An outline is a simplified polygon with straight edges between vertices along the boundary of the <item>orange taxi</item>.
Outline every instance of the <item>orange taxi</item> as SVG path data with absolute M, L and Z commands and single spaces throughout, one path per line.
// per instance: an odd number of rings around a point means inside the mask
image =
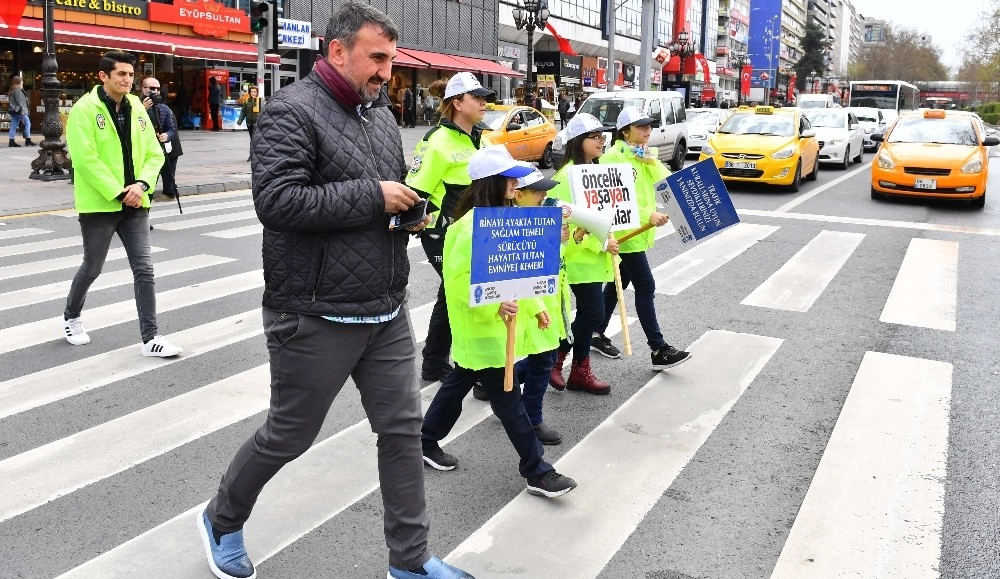
M 872 166 L 871 197 L 876 200 L 889 195 L 929 198 L 970 200 L 974 207 L 984 208 L 988 173 L 988 147 L 1000 144 L 1000 139 L 985 135 L 971 112 L 929 109 L 901 114 L 886 133 L 872 135 L 872 140 L 881 143 Z
M 540 168 L 548 168 L 552 166 L 552 143 L 559 131 L 554 124 L 534 108 L 523 106 L 488 105 L 482 122 L 491 130 L 483 135 L 492 145 L 504 145 L 514 159 L 525 161 L 537 161 Z

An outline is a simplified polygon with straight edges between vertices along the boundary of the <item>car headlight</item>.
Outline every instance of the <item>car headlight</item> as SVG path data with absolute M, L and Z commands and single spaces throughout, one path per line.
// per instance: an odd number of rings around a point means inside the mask
M 793 146 L 789 146 L 771 154 L 770 156 L 774 159 L 778 159 L 778 160 L 791 158 L 795 154 L 797 149 Z
M 827 140 L 827 144 L 837 145 L 841 144 L 845 142 L 845 139 L 841 138 L 834 138 L 828 141 Z
M 699 140 L 703 140 L 707 138 L 707 135 L 703 134 L 694 134 L 690 135 L 690 138 Z
M 707 156 L 712 156 L 716 155 L 716 151 L 708 144 L 706 143 L 702 148 L 702 154 L 703 154 Z
M 982 172 L 983 168 L 983 164 L 982 157 L 976 156 L 975 158 L 971 159 L 961 168 L 961 172 L 965 174 L 973 174 Z
M 877 164 L 880 169 L 890 170 L 895 168 L 896 164 L 886 153 L 880 153 L 877 158 Z

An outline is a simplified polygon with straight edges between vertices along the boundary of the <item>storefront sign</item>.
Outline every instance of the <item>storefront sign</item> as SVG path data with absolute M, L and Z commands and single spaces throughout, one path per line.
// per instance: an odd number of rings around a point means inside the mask
M 558 75 L 560 72 L 559 52 L 539 52 L 535 54 L 534 64 L 537 73 L 542 73 L 547 74 Z
M 498 45 L 498 56 L 508 58 L 518 59 L 521 57 L 521 53 L 520 48 L 512 46 Z
M 624 65 L 623 78 L 623 86 L 628 88 L 634 87 L 636 78 L 636 66 L 629 64 Z
M 279 48 L 302 49 L 309 48 L 311 44 L 311 23 L 306 21 L 291 20 L 279 18 Z
M 562 55 L 560 62 L 560 71 L 561 83 L 567 85 L 580 85 L 582 74 L 582 57 L 573 57 Z
M 209 0 L 175 0 L 176 4 L 149 3 L 148 17 L 150 21 L 191 26 L 196 33 L 205 36 L 225 37 L 228 32 L 250 33 L 249 18 L 246 12 L 237 9 L 227 8 L 220 3 Z
M 148 2 L 144 0 L 54 0 L 54 8 L 62 9 L 138 19 L 147 20 L 147 8 Z M 44 0 L 30 0 L 29 4 L 44 6 Z

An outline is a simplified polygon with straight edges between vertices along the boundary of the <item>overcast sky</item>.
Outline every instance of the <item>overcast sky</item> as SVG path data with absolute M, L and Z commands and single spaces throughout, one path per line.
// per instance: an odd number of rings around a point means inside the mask
M 856 9 L 861 15 L 887 20 L 906 27 L 916 29 L 931 36 L 935 45 L 943 51 L 942 62 L 948 67 L 957 68 L 961 61 L 959 51 L 969 31 L 978 20 L 978 15 L 989 7 L 991 0 L 909 0 L 850 0 Z

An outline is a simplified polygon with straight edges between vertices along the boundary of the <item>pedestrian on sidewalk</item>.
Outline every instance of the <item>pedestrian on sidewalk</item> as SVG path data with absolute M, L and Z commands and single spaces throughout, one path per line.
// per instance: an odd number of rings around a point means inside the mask
M 11 84 L 9 89 L 8 112 L 11 118 L 10 122 L 9 137 L 9 147 L 21 147 L 15 140 L 17 131 L 20 125 L 25 141 L 25 146 L 34 146 L 35 144 L 31 139 L 31 127 L 29 115 L 30 109 L 29 101 L 26 93 L 23 87 L 23 79 L 17 75 L 11 78 Z
M 71 345 L 82 345 L 91 342 L 80 318 L 88 289 L 101 273 L 113 234 L 117 234 L 128 255 L 134 279 L 134 288 L 142 345 L 140 352 L 143 356 L 168 357 L 179 355 L 183 350 L 158 334 L 153 266 L 149 238 L 149 194 L 164 161 L 164 154 L 146 110 L 137 96 L 130 94 L 134 78 L 134 57 L 128 53 L 111 50 L 100 59 L 98 76 L 102 83 L 79 99 L 71 109 L 66 127 L 67 148 L 74 161 L 74 199 L 83 238 L 83 263 L 73 278 L 64 313 L 64 336 Z
M 147 111 L 152 113 L 150 117 L 155 128 L 157 139 L 160 143 L 165 155 L 165 160 L 160 172 L 163 184 L 162 192 L 164 196 L 174 199 L 179 195 L 175 179 L 177 160 L 183 153 L 177 128 L 177 121 L 171 109 L 165 104 L 159 81 L 153 77 L 145 77 L 141 86 L 143 98 L 142 102 Z
M 414 128 L 416 120 L 416 107 L 414 95 L 409 86 L 404 88 L 403 99 L 403 126 L 407 128 Z
M 259 90 L 257 86 L 251 86 L 249 90 L 249 95 L 245 102 L 242 104 L 240 116 L 237 121 L 237 126 L 246 122 L 251 144 L 251 154 L 253 149 L 253 137 L 255 129 L 262 107 L 262 101 L 259 96 Z M 251 155 L 248 155 L 247 162 L 251 161 Z
M 558 103 L 558 111 L 560 118 L 560 128 L 565 129 L 569 120 L 569 112 L 570 104 L 565 95 L 560 95 Z
M 616 237 L 601 240 L 580 227 L 570 225 L 571 240 L 566 246 L 564 255 L 566 276 L 570 289 L 576 298 L 577 312 L 570 328 L 573 341 L 564 340 L 560 343 L 549 382 L 557 390 L 567 389 L 601 395 L 610 394 L 610 384 L 598 379 L 591 369 L 590 354 L 593 341 L 599 342 L 601 354 L 613 358 L 620 358 L 621 354 L 604 334 L 595 334 L 605 319 L 603 285 L 614 280 L 612 260 L 619 247 Z M 596 163 L 603 151 L 605 127 L 593 115 L 582 113 L 574 116 L 567 126 L 565 152 L 562 164 L 552 178 L 560 184 L 549 192 L 551 196 L 567 203 L 574 202 L 569 185 L 569 170 L 575 165 Z M 571 368 L 568 380 L 563 378 L 564 361 L 572 351 Z
M 472 579 L 469 575 L 430 555 L 420 436 L 421 402 L 415 371 L 414 337 L 407 306 L 408 232 L 389 228 L 390 215 L 405 211 L 421 200 L 416 193 L 396 180 L 406 172 L 401 137 L 390 110 L 391 100 L 380 88 L 389 79 L 399 33 L 391 18 L 367 4 L 349 1 L 337 6 L 326 29 L 326 50 L 305 78 L 282 88 L 271 97 L 257 124 L 253 145 L 253 198 L 263 227 L 264 268 L 263 322 L 271 369 L 271 406 L 264 424 L 239 448 L 208 507 L 197 517 L 210 568 L 220 578 L 253 578 L 255 569 L 245 550 L 242 530 L 262 489 L 281 468 L 308 450 L 319 433 L 329 409 L 348 378 L 353 378 L 376 440 L 390 579 Z M 340 577 L 359 573 L 352 562 L 344 561 Z M 409 230 L 418 231 L 429 221 L 425 219 Z M 333 479 L 314 482 L 320 485 L 337 484 Z
M 520 388 L 514 387 L 509 393 L 504 390 L 506 339 L 506 319 L 515 319 L 516 344 L 523 341 L 529 323 L 545 330 L 550 324 L 550 317 L 541 301 L 534 298 L 473 307 L 469 304 L 472 255 L 473 211 L 474 207 L 498 207 L 510 205 L 515 195 L 518 178 L 527 176 L 535 170 L 531 164 L 514 160 L 503 145 L 485 147 L 474 154 L 469 162 L 469 173 L 473 181 L 454 209 L 455 221 L 445 243 L 444 279 L 448 309 L 453 331 L 455 368 L 443 382 L 425 414 L 422 432 L 424 462 L 436 470 L 449 471 L 457 467 L 459 459 L 441 450 L 440 443 L 451 431 L 462 413 L 463 401 L 477 381 L 485 388 L 492 410 L 502 424 L 519 457 L 519 474 L 527 480 L 527 490 L 530 494 L 552 498 L 566 494 L 576 487 L 576 481 L 560 474 L 542 458 L 544 451 L 526 412 Z
M 405 183 L 428 201 L 428 213 L 433 220 L 420 236 L 422 245 L 429 262 L 438 275 L 442 276 L 442 259 L 447 229 L 453 221 L 453 211 L 462 194 L 471 182 L 467 168 L 468 159 L 483 145 L 483 130 L 489 128 L 481 124 L 487 101 L 495 100 L 495 92 L 483 87 L 471 72 L 459 72 L 449 79 L 436 81 L 427 89 L 431 95 L 443 99 L 439 105 L 440 123 L 428 131 L 416 147 Z M 424 381 L 443 380 L 452 369 L 449 359 L 452 341 L 445 296 L 445 287 L 442 281 L 432 312 L 424 348 L 421 376 Z
M 669 218 L 656 210 L 655 184 L 670 175 L 670 171 L 657 159 L 655 153 L 648 145 L 654 120 L 637 107 L 628 106 L 618 115 L 614 142 L 600 158 L 602 164 L 628 164 L 634 169 L 636 176 L 636 195 L 639 208 L 640 222 L 647 222 L 657 227 L 665 225 Z M 631 282 L 635 284 L 635 309 L 650 348 L 652 369 L 658 371 L 674 367 L 688 360 L 691 354 L 668 345 L 661 333 L 655 310 L 655 282 L 645 252 L 652 248 L 655 241 L 655 231 L 650 229 L 620 244 L 619 251 L 622 289 L 626 289 Z M 603 337 L 617 305 L 617 291 L 614 283 L 607 283 L 604 289 L 604 320 L 598 331 L 602 338 L 593 342 L 595 348 L 608 356 L 616 349 L 602 349 L 611 341 Z M 622 236 L 632 232 L 622 231 L 615 235 Z
M 208 100 L 213 131 L 221 131 L 220 107 L 223 99 L 222 88 L 215 76 L 209 78 L 208 96 Z

